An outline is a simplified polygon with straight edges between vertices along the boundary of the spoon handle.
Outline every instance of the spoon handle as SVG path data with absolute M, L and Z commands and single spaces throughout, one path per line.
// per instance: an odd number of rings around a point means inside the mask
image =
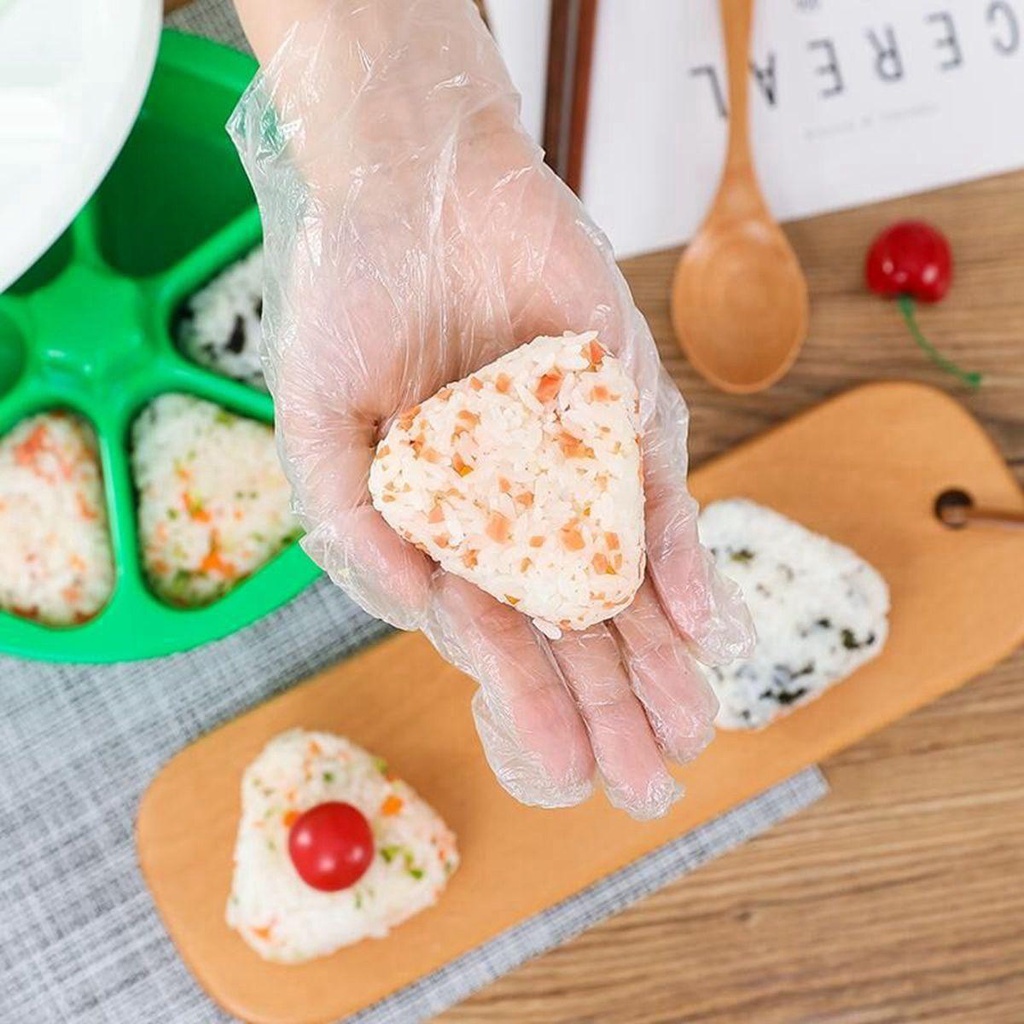
M 749 70 L 748 65 L 754 5 L 754 0 L 720 0 L 720 10 L 728 76 L 728 94 L 729 114 L 728 143 L 726 170 L 750 167 L 752 161 L 749 136 L 748 89 Z

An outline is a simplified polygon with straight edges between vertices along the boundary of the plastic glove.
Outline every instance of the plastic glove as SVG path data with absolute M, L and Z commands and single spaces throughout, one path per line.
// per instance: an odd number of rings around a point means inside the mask
M 488 760 L 502 786 L 522 802 L 550 807 L 576 804 L 589 796 L 596 771 L 613 803 L 640 819 L 664 814 L 680 792 L 663 760 L 688 761 L 712 738 L 716 701 L 694 660 L 728 661 L 746 651 L 752 631 L 736 590 L 717 577 L 696 536 L 696 506 L 685 488 L 687 409 L 661 367 L 651 332 L 633 302 L 606 241 L 518 124 L 518 99 L 491 38 L 470 0 L 337 0 L 296 27 L 239 104 L 229 127 L 258 197 L 263 223 L 267 273 L 264 313 L 264 366 L 275 401 L 280 450 L 306 533 L 305 550 L 367 611 L 401 628 L 423 630 L 442 655 L 481 684 L 472 706 Z M 376 443 L 396 415 L 535 336 L 591 329 L 624 363 L 639 385 L 644 439 L 648 576 L 631 607 L 613 620 L 550 642 L 525 617 L 441 568 L 392 532 L 370 503 L 366 479 Z

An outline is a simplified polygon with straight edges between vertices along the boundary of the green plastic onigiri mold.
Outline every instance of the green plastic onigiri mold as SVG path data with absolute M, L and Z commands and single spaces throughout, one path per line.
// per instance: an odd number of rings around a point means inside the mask
M 191 363 L 179 351 L 170 335 L 175 312 L 190 295 L 260 242 L 260 223 L 253 194 L 223 125 L 256 69 L 247 56 L 202 39 L 165 31 L 152 84 L 130 138 L 102 185 L 62 237 L 0 300 L 0 434 L 34 413 L 63 409 L 81 415 L 97 432 L 116 573 L 115 590 L 99 615 L 79 626 L 53 627 L 0 611 L 0 652 L 53 661 L 111 662 L 180 652 L 245 627 L 292 598 L 320 574 L 295 542 L 213 604 L 197 609 L 173 608 L 152 594 L 143 575 L 137 529 L 137 497 L 130 471 L 130 427 L 144 405 L 168 391 L 189 393 L 256 420 L 272 423 L 273 409 L 269 395 Z

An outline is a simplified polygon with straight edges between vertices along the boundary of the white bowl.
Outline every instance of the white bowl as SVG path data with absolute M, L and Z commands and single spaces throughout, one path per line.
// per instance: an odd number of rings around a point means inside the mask
M 162 15 L 161 0 L 0 0 L 0 275 L 0 292 L 18 278 L 62 233 L 98 185 L 121 148 L 138 113 L 155 63 Z

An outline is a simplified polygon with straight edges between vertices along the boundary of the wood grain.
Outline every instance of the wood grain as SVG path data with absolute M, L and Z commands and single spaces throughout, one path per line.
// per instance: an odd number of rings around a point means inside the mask
M 439 1024 L 852 1024 L 1021 1024 L 1024 1014 L 1024 650 L 986 676 L 841 753 L 823 764 L 834 793 L 815 808 L 507 977 L 438 1019 Z M 874 233 L 898 217 L 925 217 L 949 235 L 957 262 L 955 286 L 943 304 L 920 311 L 924 327 L 948 354 L 987 375 L 978 394 L 956 393 L 985 424 L 1024 483 L 1024 172 L 787 225 L 787 233 L 809 278 L 812 311 L 808 341 L 792 372 L 769 392 L 740 398 L 721 395 L 697 376 L 680 355 L 669 325 L 668 295 L 677 249 L 628 261 L 623 268 L 658 340 L 662 356 L 692 406 L 691 455 L 697 464 L 852 383 L 879 378 L 912 378 L 954 388 L 924 361 L 907 336 L 894 307 L 863 292 L 862 260 Z
M 665 819 L 631 827 L 601 798 L 556 814 L 523 807 L 500 794 L 475 738 L 468 709 L 471 686 L 417 634 L 392 639 L 210 734 L 175 757 L 150 786 L 138 814 L 138 857 L 158 910 L 186 962 L 221 1005 L 252 1024 L 321 1024 L 361 1009 L 796 772 L 946 692 L 988 667 L 1024 639 L 1024 573 L 1024 532 L 947 529 L 934 518 L 933 497 L 956 482 L 990 505 L 1024 510 L 1024 498 L 991 441 L 960 405 L 936 389 L 908 383 L 881 383 L 847 393 L 704 466 L 690 477 L 695 495 L 701 502 L 744 494 L 860 551 L 887 579 L 892 595 L 891 634 L 881 656 L 820 700 L 758 733 L 723 733 L 704 756 L 679 771 L 690 793 Z M 270 737 L 295 726 L 342 732 L 384 757 L 419 788 L 458 833 L 464 862 L 439 908 L 408 923 L 384 943 L 365 943 L 298 968 L 262 964 L 224 924 L 241 773 Z M 543 871 L 511 872 L 508 865 L 543 865 Z

